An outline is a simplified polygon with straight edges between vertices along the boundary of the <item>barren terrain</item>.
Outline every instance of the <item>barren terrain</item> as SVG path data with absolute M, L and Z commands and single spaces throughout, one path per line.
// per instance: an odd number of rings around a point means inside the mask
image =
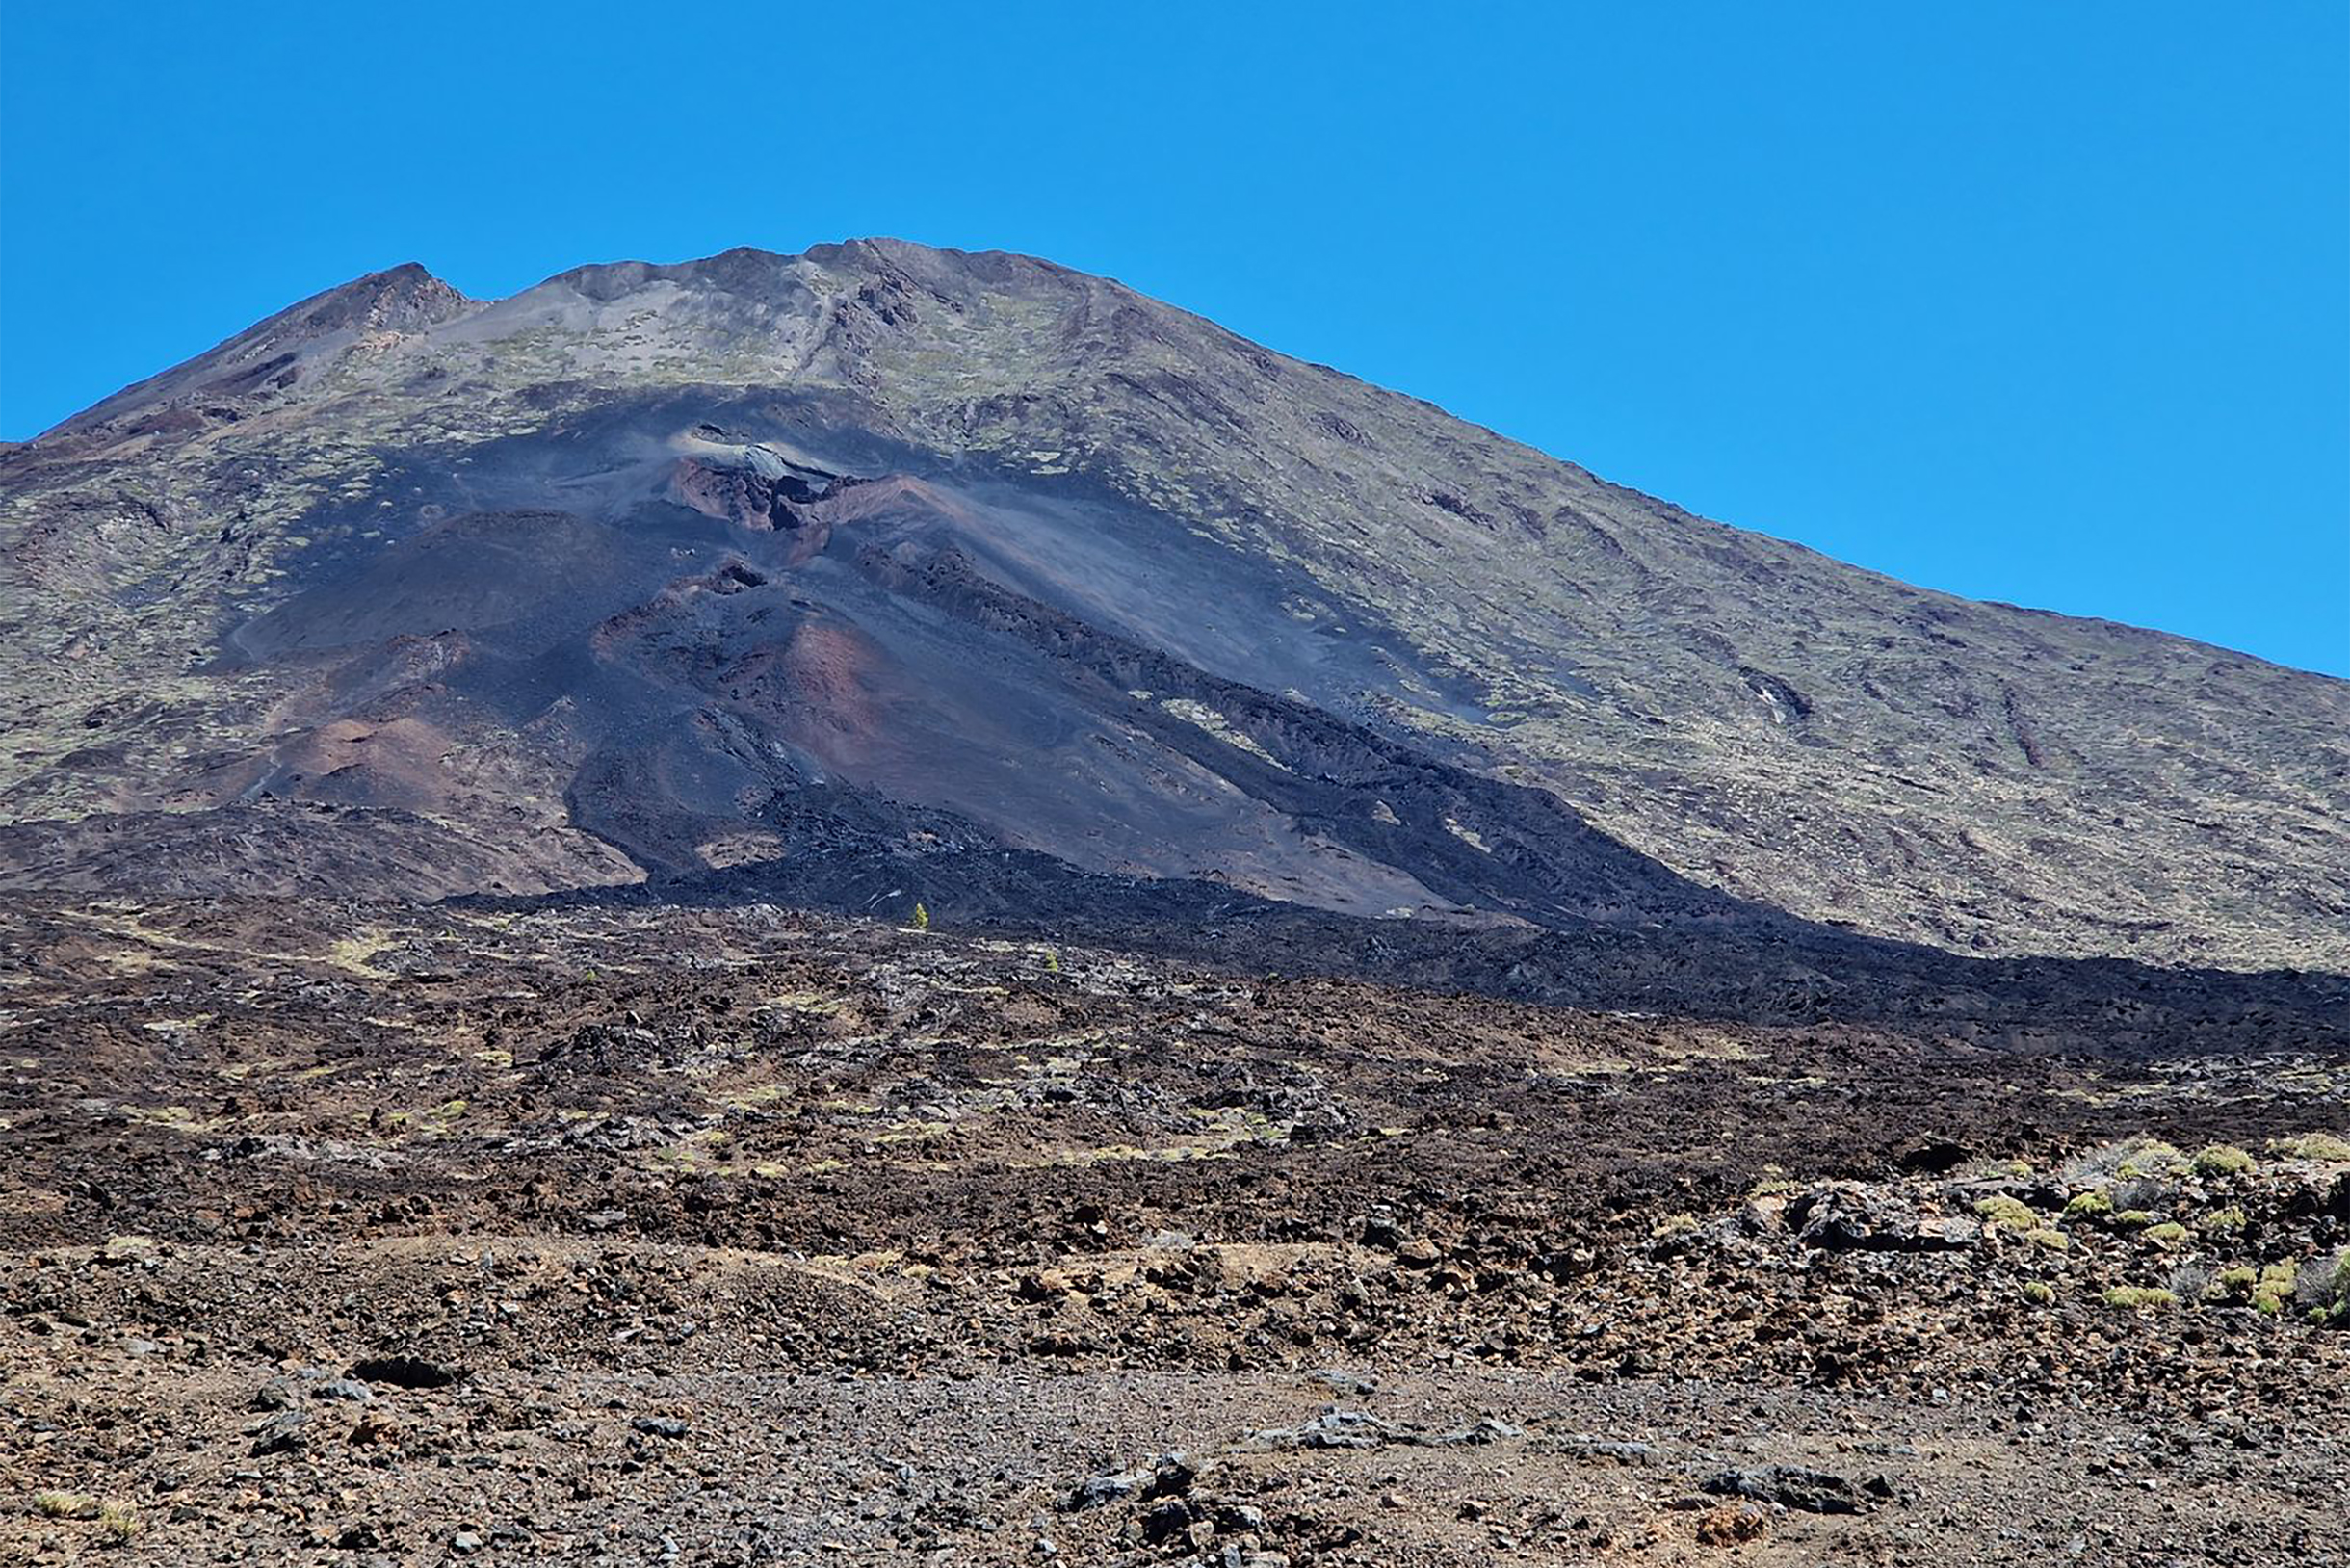
M 471 301 L 413 264 L 327 289 L 0 457 L 0 1560 L 336 1563 L 1601 1564 L 2343 1564 L 2350 1555 L 2350 684 L 2153 632 L 1920 590 L 1680 509 L 1121 287 L 1031 258 L 879 242 L 577 268 L 502 301 Z
M 1766 1026 L 1579 1010 L 781 912 L 17 899 L 0 918 L 0 1553 L 19 1560 L 317 1561 L 1487 1563 L 2342 1563 L 2349 1433 L 2350 1037 L 2305 1027 L 2294 1045 L 2152 1043 L 2124 1024 L 1986 1044 L 1967 1021 Z

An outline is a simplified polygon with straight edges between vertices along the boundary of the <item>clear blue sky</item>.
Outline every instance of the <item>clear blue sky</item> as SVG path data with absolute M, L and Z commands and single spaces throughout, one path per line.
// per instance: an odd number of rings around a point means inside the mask
M 0 34 L 0 431 L 19 438 L 312 291 L 410 258 L 473 295 L 500 295 L 588 259 L 679 259 L 746 243 L 785 251 L 861 233 L 1032 252 L 1123 279 L 1284 351 L 1342 366 L 1704 512 L 1936 588 L 2167 628 L 2304 666 L 2350 674 L 2350 8 L 2335 0 L 2218 7 L 2155 3 L 1167 6 L 165 6 L 9 1 Z

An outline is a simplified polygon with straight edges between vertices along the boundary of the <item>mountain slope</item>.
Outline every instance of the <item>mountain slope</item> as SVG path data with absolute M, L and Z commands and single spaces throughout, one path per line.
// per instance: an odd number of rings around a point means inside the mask
M 689 264 L 583 267 L 501 302 L 470 301 L 411 267 L 335 289 L 0 457 L 0 616 L 17 652 L 0 781 L 0 849 L 14 886 L 305 887 L 362 877 L 389 892 L 540 891 L 770 866 L 847 844 L 1024 850 L 1100 875 L 1213 883 L 1347 913 L 1556 923 L 1755 920 L 1767 909 L 1972 953 L 2102 954 L 2238 966 L 2350 967 L 2350 685 L 2154 633 L 1935 595 L 1682 512 L 1401 397 L 1271 353 L 1114 284 L 1029 259 L 866 241 L 783 257 L 744 249 Z

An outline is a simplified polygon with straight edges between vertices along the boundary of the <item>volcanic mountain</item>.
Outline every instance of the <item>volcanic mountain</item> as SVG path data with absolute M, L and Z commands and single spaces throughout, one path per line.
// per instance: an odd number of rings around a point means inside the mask
M 1327 913 L 1378 929 L 1841 932 L 1975 954 L 2105 956 L 2210 967 L 2350 970 L 2350 685 L 2161 634 L 1931 593 L 1687 513 L 1392 392 L 1276 353 L 1116 284 L 1032 259 L 875 242 L 576 269 L 504 301 L 473 301 L 411 265 L 333 288 L 0 456 L 0 614 L 10 648 L 0 778 L 0 886 L 90 892 L 782 897 L 881 913 L 1065 918 L 1139 898 L 1183 920 L 1238 903 Z

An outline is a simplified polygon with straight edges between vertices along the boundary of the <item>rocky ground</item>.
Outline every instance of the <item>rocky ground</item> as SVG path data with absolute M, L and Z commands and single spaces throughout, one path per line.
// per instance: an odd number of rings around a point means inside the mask
M 751 910 L 425 911 L 353 903 L 51 902 L 16 898 L 0 920 L 0 1553 L 13 1560 L 1214 1563 L 2343 1563 L 2350 1477 L 2350 1039 L 2265 1049 L 2075 1031 L 2028 1050 L 1967 1026 L 1733 1026 L 1199 968 L 1091 950 Z

